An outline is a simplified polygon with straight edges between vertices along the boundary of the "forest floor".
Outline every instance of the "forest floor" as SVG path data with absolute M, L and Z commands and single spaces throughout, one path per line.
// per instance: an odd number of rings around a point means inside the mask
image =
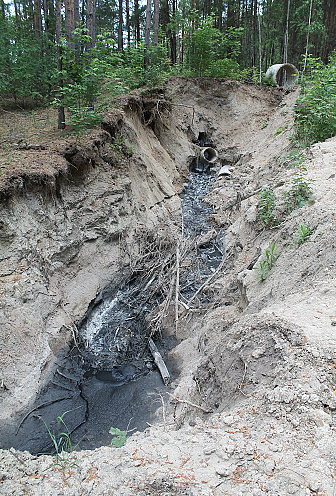
M 13 495 L 162 495 L 219 496 L 258 495 L 336 496 L 336 271 L 335 260 L 336 238 L 336 170 L 336 138 L 316 144 L 306 151 L 305 163 L 312 186 L 313 201 L 288 213 L 283 194 L 291 189 L 293 172 L 287 157 L 292 145 L 293 107 L 298 92 L 291 91 L 281 99 L 276 91 L 247 88 L 233 82 L 228 99 L 232 106 L 225 120 L 218 115 L 225 100 L 216 88 L 203 88 L 190 81 L 168 82 L 168 90 L 173 94 L 175 127 L 162 124 L 155 132 L 163 146 L 183 158 L 183 148 L 178 134 L 173 140 L 174 129 L 190 134 L 190 111 L 182 107 L 191 105 L 199 116 L 199 132 L 204 119 L 222 161 L 232 167 L 232 176 L 218 176 L 205 201 L 213 207 L 213 225 L 227 228 L 223 240 L 225 262 L 219 275 L 209 282 L 205 290 L 212 299 L 210 305 L 182 313 L 176 331 L 172 308 L 166 319 L 163 330 L 166 336 L 173 335 L 181 342 L 168 355 L 176 364 L 180 374 L 171 385 L 170 394 L 156 396 L 161 406 L 145 432 L 130 433 L 124 447 L 105 446 L 92 451 L 63 452 L 58 458 L 46 455 L 38 456 L 14 450 L 0 450 L 0 494 Z M 273 187 L 276 197 L 275 213 L 280 223 L 273 228 L 265 230 L 258 219 L 258 193 L 263 185 Z M 13 132 L 12 144 L 3 120 L 1 167 L 15 164 L 7 159 L 19 142 L 45 144 L 40 138 L 36 141 L 18 131 Z M 273 242 L 279 255 L 266 279 L 261 281 L 256 268 Z M 309 227 L 310 233 L 298 243 L 300 224 Z M 45 145 L 56 148 L 47 125 Z M 27 151 L 18 151 L 15 160 L 20 166 Z M 36 155 L 44 151 L 28 150 Z

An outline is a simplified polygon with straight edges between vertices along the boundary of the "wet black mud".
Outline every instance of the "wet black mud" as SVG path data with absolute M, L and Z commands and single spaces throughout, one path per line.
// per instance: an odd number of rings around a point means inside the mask
M 124 281 L 119 287 L 107 290 L 93 301 L 84 319 L 78 326 L 78 341 L 63 356 L 59 356 L 50 381 L 40 392 L 30 412 L 16 422 L 15 429 L 0 429 L 1 448 L 13 447 L 20 450 L 27 450 L 34 454 L 56 452 L 48 429 L 57 436 L 57 431 L 67 430 L 71 435 L 72 445 L 78 449 L 91 449 L 110 444 L 111 438 L 109 430 L 112 426 L 124 430 L 144 430 L 156 417 L 158 409 L 161 405 L 160 395 L 170 390 L 163 383 L 148 348 L 149 331 L 146 325 L 146 315 L 160 303 L 160 295 L 154 294 L 149 298 L 143 290 L 141 278 L 133 277 L 129 279 L 121 274 L 120 279 Z M 218 266 L 222 259 L 221 232 L 216 232 L 211 222 L 212 208 L 202 201 L 216 176 L 215 172 L 209 170 L 205 174 L 190 172 L 190 182 L 186 184 L 182 199 L 183 229 L 185 237 L 201 237 L 213 230 L 213 236 L 198 246 L 196 260 L 192 260 L 192 266 L 181 278 L 181 296 L 188 300 Z M 178 377 L 178 370 L 167 354 L 179 343 L 175 338 L 164 336 L 156 343 L 167 365 L 173 381 Z M 200 296 L 206 303 L 206 296 Z
M 213 237 L 198 246 L 198 256 L 188 271 L 181 280 L 181 294 L 187 301 L 195 293 L 204 282 L 218 267 L 223 257 L 223 249 L 221 239 L 223 235 L 223 230 L 216 230 L 212 221 L 213 215 L 213 208 L 203 201 L 210 189 L 212 184 L 216 177 L 216 171 L 210 168 L 206 173 L 194 172 L 190 172 L 190 182 L 183 185 L 185 189 L 181 195 L 182 203 L 183 227 L 185 236 L 201 238 L 209 232 L 213 232 Z

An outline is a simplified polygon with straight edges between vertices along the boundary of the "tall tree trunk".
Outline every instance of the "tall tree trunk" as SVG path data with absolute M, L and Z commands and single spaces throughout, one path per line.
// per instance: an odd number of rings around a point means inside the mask
M 336 44 L 336 25 L 335 0 L 325 0 L 323 7 L 323 24 L 325 25 L 326 33 L 325 41 L 321 50 L 321 57 L 324 63 L 328 63 L 329 56 L 332 52 Z
M 60 99 L 58 107 L 58 129 L 65 129 L 65 120 L 64 107 L 62 104 L 62 100 L 61 91 L 63 87 L 62 72 L 61 48 L 60 43 L 62 32 L 61 4 L 61 0 L 56 0 L 56 38 L 57 50 L 56 54 L 57 60 L 58 82 L 58 89 L 60 93 Z
M 177 56 L 176 50 L 177 46 L 176 45 L 176 34 L 174 29 L 171 35 L 171 61 L 173 65 L 176 63 L 176 54 Z M 176 10 L 176 0 L 172 0 L 172 15 L 173 21 L 175 20 Z
M 126 23 L 127 35 L 128 47 L 130 46 L 131 40 L 130 22 L 130 15 L 129 4 L 129 0 L 126 0 Z
M 19 12 L 17 2 L 18 1 L 14 0 L 14 4 L 15 14 L 16 23 L 19 33 L 20 31 L 20 23 Z
M 235 25 L 235 1 L 233 0 L 228 0 L 227 15 L 227 27 L 234 27 Z
M 48 4 L 47 0 L 43 0 L 43 4 L 44 22 L 44 29 L 47 41 L 48 41 L 49 37 L 49 19 Z
M 24 20 L 27 20 L 28 18 L 27 9 L 25 0 L 23 0 L 22 4 L 23 8 L 23 14 Z M 2 0 L 2 4 L 3 4 L 3 0 Z
M 85 0 L 82 0 L 81 18 L 81 22 L 83 26 L 85 25 L 86 9 L 86 4 Z
M 307 60 L 308 55 L 309 39 L 310 30 L 312 13 L 313 0 L 311 0 L 310 7 L 309 19 L 308 26 L 307 36 L 306 45 L 305 57 L 303 70 L 302 72 L 302 76 L 304 72 L 305 72 Z
M 159 0 L 153 0 L 154 4 L 153 26 L 153 46 L 157 48 L 158 40 L 159 20 Z
M 118 33 L 118 51 L 123 51 L 123 0 L 119 0 L 119 14 Z
M 96 5 L 95 0 L 87 0 L 87 10 L 86 14 L 87 22 L 88 35 L 90 36 L 91 40 L 90 44 L 92 49 L 93 47 L 94 49 L 96 42 L 96 28 L 95 9 Z
M 50 34 L 53 40 L 54 40 L 56 34 L 55 27 L 55 13 L 54 0 L 48 0 L 49 21 L 48 27 L 48 31 Z
M 149 57 L 150 39 L 150 35 L 151 15 L 151 0 L 147 0 L 146 16 L 145 37 L 145 50 L 144 67 L 146 72 L 149 66 Z
M 42 34 L 42 26 L 41 9 L 41 5 L 40 0 L 34 0 L 34 26 L 35 34 L 37 38 L 41 38 Z
M 2 17 L 4 21 L 6 17 L 5 12 L 5 7 L 4 0 L 0 0 L 1 2 L 1 7 Z
M 74 29 L 78 28 L 80 24 L 79 7 L 79 0 L 74 0 Z
M 290 0 L 287 0 L 287 8 L 286 27 L 284 39 L 284 51 L 283 62 L 286 63 L 287 63 L 288 59 L 288 44 L 289 26 L 289 20 L 290 4 Z
M 65 31 L 67 43 L 70 44 L 71 40 L 71 34 L 74 29 L 74 1 L 72 0 L 65 0 Z
M 137 46 L 140 42 L 140 32 L 139 13 L 139 4 L 138 0 L 134 0 L 134 10 L 135 24 L 136 42 Z

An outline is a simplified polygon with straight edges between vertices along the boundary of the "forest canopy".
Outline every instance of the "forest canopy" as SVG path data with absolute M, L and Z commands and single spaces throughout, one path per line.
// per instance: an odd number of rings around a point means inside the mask
M 59 108 L 59 127 L 65 127 L 64 106 L 68 109 L 72 123 L 78 126 L 94 124 L 99 118 L 99 110 L 102 100 L 99 95 L 106 94 L 113 97 L 145 84 L 152 86 L 159 84 L 166 75 L 175 75 L 234 78 L 246 82 L 259 83 L 268 67 L 275 63 L 290 62 L 316 78 L 319 70 L 331 60 L 335 68 L 335 59 L 331 59 L 336 40 L 334 0 L 149 0 L 145 3 L 133 0 L 0 0 L 0 94 L 2 99 L 13 98 L 18 106 L 53 104 Z M 301 120 L 306 125 L 307 119 L 303 111 Z M 305 92 L 310 91 L 306 83 Z

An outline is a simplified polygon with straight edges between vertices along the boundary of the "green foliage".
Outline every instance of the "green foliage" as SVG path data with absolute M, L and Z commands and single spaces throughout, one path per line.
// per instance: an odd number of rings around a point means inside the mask
M 111 433 L 113 437 L 114 436 L 111 441 L 111 445 L 115 446 L 116 447 L 122 447 L 126 443 L 126 439 L 127 431 L 122 431 L 117 428 L 115 428 L 111 427 L 109 431 L 110 435 Z
M 0 55 L 0 95 L 9 95 L 14 97 L 15 101 L 23 106 L 28 100 L 36 105 L 43 103 L 50 89 L 50 81 L 52 72 L 56 65 L 51 48 L 51 44 L 45 36 L 38 40 L 35 35 L 27 25 L 22 24 L 20 31 L 12 18 L 8 18 L 4 19 L 0 18 L 0 42 L 1 46 Z
M 278 128 L 275 133 L 273 137 L 275 137 L 282 133 L 283 132 L 288 128 L 288 123 L 286 126 Z
M 259 262 L 259 266 L 253 268 L 253 270 L 257 270 L 258 272 L 258 278 L 260 282 L 263 282 L 267 277 L 269 273 L 268 265 L 267 264 L 267 260 L 263 259 L 265 260 L 263 260 Z
M 263 188 L 259 195 L 258 216 L 262 223 L 264 227 L 272 226 L 278 224 L 278 220 L 274 217 L 273 212 L 275 205 L 275 195 L 272 189 L 268 187 L 263 187 Z
M 201 22 L 200 26 L 193 31 L 190 27 L 187 43 L 188 52 L 187 57 L 189 69 L 199 76 L 224 77 L 234 77 L 239 71 L 239 65 L 236 60 L 240 50 L 240 37 L 243 30 L 240 28 L 229 27 L 224 34 L 214 26 L 215 20 L 214 16 L 210 16 Z
M 276 253 L 276 250 L 281 247 L 280 246 L 276 246 L 275 243 L 270 243 L 269 246 L 269 248 L 265 250 L 265 254 L 267 265 L 269 270 L 271 270 L 276 260 L 280 255 L 280 253 Z
M 303 224 L 301 224 L 299 225 L 299 229 L 294 235 L 294 244 L 296 248 L 297 248 L 306 241 L 311 234 L 311 231 L 309 227 Z
M 265 250 L 264 254 L 264 258 L 260 261 L 258 266 L 252 269 L 258 271 L 258 278 L 261 283 L 266 279 L 274 265 L 276 260 L 280 255 L 280 253 L 277 253 L 276 250 L 281 247 L 275 245 L 275 243 L 269 243 L 269 247 Z
M 336 135 L 336 54 L 331 59 L 329 65 L 323 65 L 319 59 L 309 56 L 307 63 L 307 71 L 302 80 L 300 96 L 296 102 L 295 109 L 296 132 L 298 139 L 308 144 L 324 140 Z
M 52 441 L 54 447 L 56 458 L 56 464 L 60 465 L 64 468 L 68 464 L 72 465 L 70 466 L 77 465 L 73 462 L 70 463 L 67 455 L 76 449 L 79 444 L 78 442 L 74 447 L 71 440 L 71 433 L 68 428 L 64 420 L 65 415 L 82 407 L 80 406 L 74 409 L 64 412 L 62 415 L 57 417 L 57 432 L 51 431 L 43 419 L 42 420 L 45 426 Z
M 239 69 L 239 71 L 236 75 L 236 79 L 244 83 L 260 84 L 260 70 L 253 66 L 248 68 L 243 69 Z M 265 73 L 264 75 L 263 71 L 261 74 L 261 79 L 263 83 Z
M 311 183 L 314 181 L 311 179 L 306 179 L 307 174 L 308 174 L 306 166 L 304 164 L 305 158 L 303 153 L 295 151 L 291 156 L 290 160 L 292 168 L 294 168 L 294 176 L 295 176 L 292 180 L 292 186 L 290 190 L 284 194 L 286 201 L 286 208 L 290 211 L 297 207 L 301 208 L 301 207 L 305 205 L 308 200 L 314 202 L 314 198 L 312 196 L 312 192 Z

